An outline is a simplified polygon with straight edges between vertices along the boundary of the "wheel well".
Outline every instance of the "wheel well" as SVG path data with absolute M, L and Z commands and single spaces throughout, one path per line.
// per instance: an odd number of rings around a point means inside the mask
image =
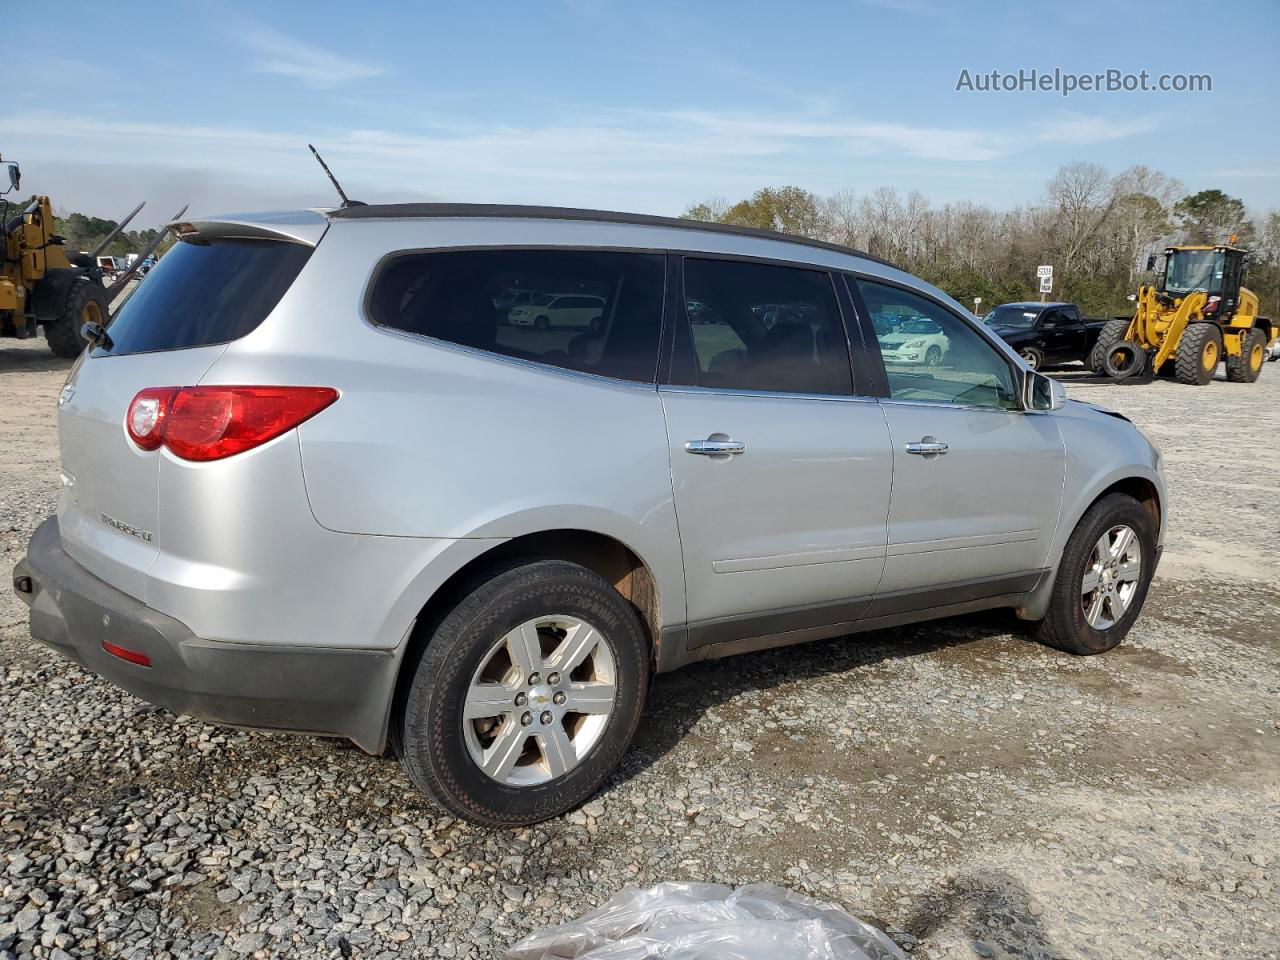
M 661 621 L 658 593 L 653 575 L 645 563 L 629 547 L 612 537 L 584 530 L 563 529 L 544 531 L 513 538 L 470 561 L 446 580 L 420 610 L 398 669 L 391 722 L 396 723 L 410 682 L 422 652 L 438 624 L 474 587 L 479 579 L 501 568 L 537 560 L 555 559 L 576 563 L 598 574 L 617 589 L 636 611 L 646 635 L 651 658 L 655 657 Z
M 1139 477 L 1131 477 L 1116 482 L 1099 494 L 1094 503 L 1111 493 L 1123 493 L 1137 500 L 1150 514 L 1158 531 L 1161 523 L 1161 506 L 1157 489 L 1149 480 Z

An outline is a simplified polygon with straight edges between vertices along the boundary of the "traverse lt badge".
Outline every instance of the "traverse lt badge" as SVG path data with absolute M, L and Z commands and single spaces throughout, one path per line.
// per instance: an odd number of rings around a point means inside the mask
M 153 536 L 152 532 L 127 524 L 110 516 L 105 513 L 101 513 L 100 518 L 103 523 L 119 531 L 127 534 L 148 543 L 153 542 Z

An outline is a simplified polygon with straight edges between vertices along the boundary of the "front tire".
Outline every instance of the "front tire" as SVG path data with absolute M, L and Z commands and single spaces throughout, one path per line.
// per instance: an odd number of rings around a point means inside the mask
M 1222 355 L 1222 336 L 1219 327 L 1215 323 L 1199 322 L 1187 325 L 1178 344 L 1175 356 L 1175 376 L 1179 382 L 1189 385 L 1206 385 L 1212 380 Z
M 925 357 L 925 364 L 928 366 L 937 366 L 941 364 L 942 360 L 942 351 L 938 346 L 932 345 L 927 349 Z
M 549 329 L 550 325 L 549 317 L 544 316 L 539 316 L 535 318 L 533 326 L 537 331 L 545 331 Z
M 1046 617 L 1036 627 L 1036 640 L 1051 647 L 1078 655 L 1092 655 L 1110 650 L 1124 638 L 1141 611 L 1154 572 L 1158 526 L 1149 512 L 1136 499 L 1116 492 L 1101 499 L 1087 511 L 1068 540 L 1062 556 Z
M 1088 365 L 1095 374 L 1104 374 L 1104 361 L 1110 349 L 1120 342 L 1125 340 L 1131 321 L 1126 319 L 1114 319 L 1109 321 L 1104 325 L 1090 354 Z
M 1044 361 L 1043 355 L 1037 348 L 1031 347 L 1023 347 L 1018 351 L 1021 357 L 1033 371 L 1038 371 L 1043 367 Z
M 405 770 L 413 783 L 451 812 L 475 823 L 495 827 L 521 827 L 557 816 L 587 800 L 619 764 L 637 729 L 649 680 L 650 664 L 647 640 L 635 611 L 605 580 L 582 566 L 546 559 L 499 571 L 480 582 L 436 627 L 427 642 L 404 701 L 397 743 Z

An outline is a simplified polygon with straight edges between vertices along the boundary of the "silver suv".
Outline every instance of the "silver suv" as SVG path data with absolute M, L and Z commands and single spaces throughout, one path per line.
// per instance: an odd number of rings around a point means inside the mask
M 394 746 L 414 783 L 461 817 L 495 826 L 533 823 L 584 802 L 618 763 L 636 731 L 651 676 L 694 661 L 990 608 L 1013 607 L 1045 643 L 1076 654 L 1100 653 L 1118 643 L 1138 616 L 1160 553 L 1166 504 L 1158 452 L 1124 416 L 1066 399 L 1060 385 L 1032 371 L 948 296 L 891 265 L 840 247 L 739 228 L 581 210 L 483 206 L 396 205 L 192 220 L 171 226 L 180 239 L 73 369 L 58 400 L 63 490 L 58 513 L 37 529 L 13 582 L 28 603 L 33 636 L 137 695 L 174 711 L 228 724 L 344 736 L 373 754 Z M 510 324 L 512 290 L 591 298 L 592 323 Z M 923 322 L 942 349 L 925 364 L 905 347 Z

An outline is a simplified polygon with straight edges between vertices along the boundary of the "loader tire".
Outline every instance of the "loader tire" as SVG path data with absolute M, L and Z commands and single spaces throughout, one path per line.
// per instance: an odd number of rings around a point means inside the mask
M 1222 356 L 1222 336 L 1219 327 L 1213 323 L 1201 322 L 1188 325 L 1182 335 L 1175 354 L 1175 377 L 1179 382 L 1189 385 L 1207 385 L 1213 378 Z
M 1251 329 L 1242 338 L 1242 350 L 1239 356 L 1228 355 L 1225 360 L 1228 381 L 1240 383 L 1252 383 L 1258 379 L 1266 358 L 1266 342 L 1261 330 Z
M 48 317 L 42 318 L 47 342 L 52 352 L 60 358 L 75 359 L 88 343 L 80 332 L 84 323 L 92 321 L 105 326 L 109 317 L 109 308 L 105 289 L 97 282 L 88 278 L 80 278 L 71 283 L 68 288 L 60 310 Z
M 1109 350 L 1124 339 L 1131 321 L 1123 319 L 1114 319 L 1107 322 L 1102 329 L 1089 357 L 1088 365 L 1094 374 L 1104 374 L 1104 361 Z
M 1126 340 L 1110 345 L 1103 360 L 1103 373 L 1114 379 L 1125 379 L 1141 373 L 1147 360 L 1146 354 L 1138 344 Z

